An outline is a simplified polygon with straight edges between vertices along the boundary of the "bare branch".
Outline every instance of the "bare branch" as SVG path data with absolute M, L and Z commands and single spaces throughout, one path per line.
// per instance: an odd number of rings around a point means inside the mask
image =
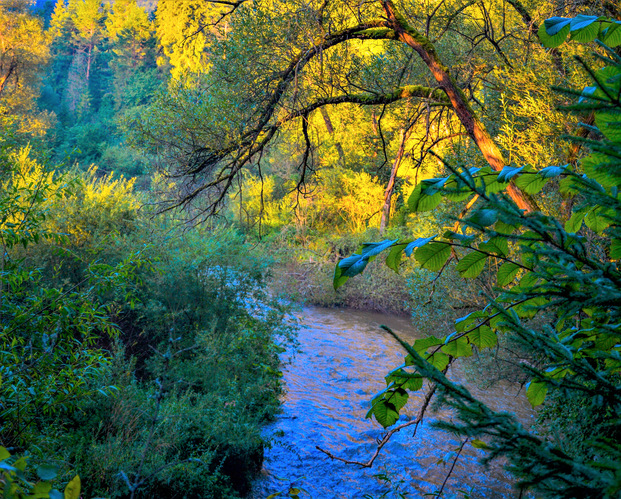
M 424 397 L 423 402 L 416 417 L 412 420 L 398 426 L 387 432 L 379 442 L 377 447 L 374 453 L 369 460 L 365 462 L 348 460 L 335 455 L 328 451 L 316 445 L 316 449 L 324 453 L 332 459 L 338 460 L 345 463 L 359 466 L 365 468 L 370 468 L 380 453 L 382 448 L 388 443 L 394 434 L 410 426 L 415 426 L 414 432 L 413 436 L 414 436 L 419 425 L 423 420 L 425 413 L 436 390 L 436 385 L 433 385 Z

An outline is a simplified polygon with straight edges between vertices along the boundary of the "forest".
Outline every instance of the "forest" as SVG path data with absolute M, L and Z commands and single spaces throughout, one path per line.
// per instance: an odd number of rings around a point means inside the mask
M 369 400 L 362 414 L 378 428 L 377 453 L 390 463 L 389 440 L 406 427 L 416 435 L 427 423 L 459 443 L 442 465 L 447 479 L 425 491 L 428 497 L 498 497 L 448 480 L 466 448 L 477 453 L 480 468 L 499 462 L 510 477 L 513 497 L 621 498 L 621 5 L 613 0 L 0 0 L 0 488 L 4 498 L 217 498 L 260 497 L 252 490 L 273 441 L 264 428 L 278 419 L 287 390 L 285 353 L 299 351 L 300 314 L 308 307 L 371 311 L 407 317 L 419 336 L 412 342 L 392 327 L 381 326 L 400 351 L 400 362 L 387 372 L 370 357 L 366 364 L 384 388 Z M 485 389 L 511 382 L 535 411 L 531 425 L 482 401 L 469 386 Z M 319 449 L 329 461 L 370 468 L 376 456 L 341 454 Z M 286 477 L 268 497 L 312 497 L 309 492 Z M 345 419 L 349 404 L 331 407 L 333 420 Z M 381 497 L 418 497 L 389 486 Z M 454 373 L 468 372 L 468 388 Z M 333 497 L 350 497 L 336 487 Z M 343 387 L 342 400 L 354 397 Z

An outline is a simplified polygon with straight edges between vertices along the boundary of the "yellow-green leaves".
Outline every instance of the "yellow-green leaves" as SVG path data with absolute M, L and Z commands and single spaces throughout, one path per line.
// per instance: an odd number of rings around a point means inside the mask
M 76 475 L 67 485 L 64 491 L 64 499 L 80 499 L 81 482 L 79 475 Z
M 463 336 L 452 339 L 450 334 L 445 341 L 445 345 L 442 346 L 442 352 L 453 357 L 470 357 L 473 353 L 472 346 L 468 340 L 468 338 Z
M 489 326 L 481 325 L 472 331 L 468 333 L 466 337 L 470 343 L 478 348 L 478 349 L 491 348 L 495 347 L 498 341 L 498 337 L 492 330 Z

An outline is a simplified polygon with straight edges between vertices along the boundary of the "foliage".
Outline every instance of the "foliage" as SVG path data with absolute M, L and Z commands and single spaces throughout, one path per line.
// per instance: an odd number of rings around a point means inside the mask
M 49 61 L 49 51 L 48 40 L 43 30 L 42 20 L 32 15 L 27 0 L 16 0 L 9 2 L 3 2 L 0 6 L 0 70 L 0 126 L 5 129 L 14 128 L 20 143 L 25 142 L 24 137 L 41 137 L 52 124 L 51 117 L 45 113 L 40 113 L 36 108 L 36 101 L 41 75 L 41 70 Z
M 171 496 L 179 493 L 231 498 L 248 489 L 250 477 L 257 471 L 262 459 L 261 425 L 278 411 L 280 394 L 279 343 L 292 341 L 293 329 L 285 320 L 285 307 L 269 298 L 263 289 L 269 274 L 269 259 L 250 254 L 239 234 L 223 229 L 188 235 L 164 219 L 155 224 L 141 214 L 132 181 L 97 176 L 94 168 L 73 180 L 48 172 L 24 150 L 7 154 L 3 165 L 1 234 L 5 252 L 2 271 L 0 354 L 0 438 L 4 444 L 58 465 L 58 480 L 68 480 L 78 470 L 87 496 L 126 497 L 130 493 Z M 163 362 L 158 352 L 168 350 L 174 362 Z
M 69 157 L 86 168 L 108 154 L 103 168 L 112 162 L 116 171 L 133 175 L 144 172 L 144 160 L 128 150 L 119 124 L 125 114 L 137 112 L 152 99 L 162 83 L 162 75 L 157 67 L 154 28 L 146 10 L 134 0 L 121 0 L 111 5 L 89 0 L 72 0 L 68 2 L 57 1 L 48 31 L 52 59 L 40 100 L 40 105 L 58 116 L 58 121 L 48 139 L 57 161 L 64 161 Z
M 291 341 L 292 329 L 284 320 L 284 308 L 266 296 L 262 289 L 266 271 L 244 247 L 238 235 L 231 231 L 217 230 L 212 234 L 180 234 L 173 231 L 174 237 L 162 238 L 148 252 L 156 262 L 156 272 L 145 274 L 134 310 L 117 310 L 125 352 L 134 354 L 133 364 L 127 365 L 124 352 L 116 355 L 109 381 L 121 390 L 116 398 L 100 398 L 83 409 L 83 414 L 75 416 L 75 426 L 81 430 L 67 437 L 66 449 L 75 449 L 71 454 L 89 493 L 123 498 L 127 493 L 126 475 L 129 484 L 143 477 L 137 494 L 151 496 L 171 496 L 182 490 L 189 495 L 208 495 L 214 497 L 234 497 L 248 489 L 250 477 L 257 471 L 262 459 L 261 424 L 274 416 L 278 409 L 280 392 L 279 343 Z M 133 245 L 132 238 L 141 239 L 139 232 L 128 238 L 123 245 Z
M 408 354 L 403 365 L 386 376 L 387 388 L 374 399 L 368 417 L 374 416 L 384 427 L 394 424 L 411 391 L 421 390 L 424 377 L 433 382 L 439 393 L 439 403 L 454 408 L 457 422 L 437 422 L 437 426 L 477 440 L 486 453 L 484 462 L 505 455 L 521 489 L 531 489 L 550 497 L 615 497 L 620 492 L 618 430 L 621 419 L 620 353 L 618 326 L 619 281 L 618 244 L 621 208 L 618 195 L 619 175 L 618 160 L 620 143 L 617 129 L 620 106 L 617 96 L 621 72 L 621 59 L 603 44 L 605 67 L 596 71 L 585 65 L 594 85 L 582 91 L 565 91 L 581 98 L 571 109 L 579 112 L 594 111 L 596 127 L 589 128 L 602 138 L 575 138 L 592 151 L 575 170 L 571 165 L 545 167 L 537 172 L 528 167 L 507 166 L 497 173 L 489 168 L 449 167 L 451 175 L 422 182 L 407 202 L 414 211 L 433 210 L 443 198 L 459 201 L 474 195 L 480 199 L 474 210 L 459 220 L 455 228 L 440 235 L 408 241 L 392 240 L 364 244 L 358 253 L 339 262 L 334 277 L 335 288 L 362 271 L 379 254 L 388 250 L 386 264 L 397 271 L 401 255 L 414 256 L 422 267 L 434 272 L 443 270 L 451 259 L 458 261 L 454 268 L 465 278 L 475 278 L 488 267 L 495 269 L 499 295 L 489 296 L 487 306 L 456 321 L 454 332 L 443 338 L 428 337 L 409 344 L 398 339 Z M 573 444 L 560 446 L 524 429 L 513 416 L 492 411 L 463 388 L 446 379 L 446 368 L 457 359 L 497 345 L 499 335 L 511 335 L 519 342 L 538 351 L 542 366 L 522 365 L 530 379 L 525 395 L 534 407 L 549 401 L 549 396 L 575 408 L 552 417 L 557 428 L 568 433 L 578 428 Z M 510 181 L 531 195 L 540 192 L 549 182 L 556 182 L 562 192 L 579 198 L 572 216 L 566 223 L 538 212 L 525 214 L 502 194 Z M 564 37 L 572 26 L 576 33 L 574 38 L 589 37 L 601 19 L 566 21 Z M 578 406 L 588 409 L 590 424 L 570 424 Z M 555 35 L 555 23 L 546 23 L 547 34 Z M 545 321 L 536 328 L 531 319 L 544 316 Z M 596 244 L 587 237 L 591 232 L 599 236 Z
M 0 483 L 2 487 L 3 497 L 9 499 L 24 499 L 28 498 L 41 499 L 79 499 L 81 489 L 79 476 L 74 477 L 66 486 L 63 494 L 52 488 L 52 481 L 57 477 L 58 467 L 51 465 L 41 465 L 37 467 L 36 474 L 38 481 L 34 484 L 27 478 L 29 461 L 28 457 L 13 457 L 4 447 L 0 447 Z
M 107 317 L 108 304 L 100 303 L 98 296 L 104 289 L 124 286 L 125 281 L 131 281 L 142 257 L 134 255 L 116 266 L 97 264 L 88 265 L 79 282 L 72 286 L 49 287 L 44 284 L 40 270 L 25 265 L 18 257 L 16 245 L 26 246 L 39 241 L 43 237 L 50 238 L 58 233 L 47 231 L 43 227 L 47 214 L 47 196 L 52 195 L 61 196 L 67 187 L 61 182 L 56 182 L 35 162 L 30 159 L 26 150 L 9 156 L 15 162 L 4 166 L 9 176 L 2 187 L 1 220 L 1 239 L 3 250 L 0 313 L 2 317 L 0 376 L 1 381 L 0 432 L 4 445 L 25 448 L 38 433 L 40 425 L 75 410 L 80 401 L 88 398 L 98 391 L 111 391 L 111 387 L 100 386 L 98 382 L 108 363 L 106 353 L 98 346 L 102 338 L 114 336 L 117 330 Z M 50 426 L 49 437 L 55 437 Z

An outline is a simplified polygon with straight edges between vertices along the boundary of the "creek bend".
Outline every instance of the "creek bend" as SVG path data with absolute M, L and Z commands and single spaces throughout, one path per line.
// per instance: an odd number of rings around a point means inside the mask
M 255 483 L 250 497 L 260 499 L 293 485 L 307 491 L 299 497 L 328 498 L 362 498 L 367 494 L 377 499 L 392 488 L 376 475 L 383 474 L 408 497 L 416 498 L 439 489 L 449 470 L 452 459 L 446 465 L 436 464 L 460 446 L 460 439 L 430 427 L 434 419 L 451 417 L 448 413 L 429 411 L 413 437 L 414 426 L 408 427 L 393 436 L 370 468 L 362 468 L 333 460 L 315 448 L 321 447 L 345 459 L 366 462 L 376 449 L 376 442 L 385 432 L 377 422 L 365 418 L 372 397 L 386 386 L 382 376 L 403 363 L 404 353 L 395 340 L 378 326 L 385 323 L 409 342 L 423 336 L 415 331 L 407 318 L 357 311 L 308 307 L 297 314 L 302 326 L 299 333 L 300 350 L 284 370 L 286 393 L 283 398 L 283 411 L 274 422 L 265 429 L 265 436 L 273 439 L 272 447 L 266 450 L 262 473 Z M 447 484 L 443 498 L 463 497 L 463 493 L 454 496 L 458 489 L 471 493 L 470 497 L 501 498 L 518 497 L 511 487 L 511 478 L 499 463 L 494 463 L 486 470 L 477 462 L 483 452 L 467 444 Z M 473 394 L 496 410 L 514 412 L 526 426 L 533 421 L 534 413 L 516 384 L 500 383 L 485 391 L 466 383 Z M 412 394 L 398 424 L 416 415 L 422 394 Z M 451 372 L 453 379 L 462 380 L 465 374 L 458 367 Z M 385 497 L 399 497 L 390 493 Z

